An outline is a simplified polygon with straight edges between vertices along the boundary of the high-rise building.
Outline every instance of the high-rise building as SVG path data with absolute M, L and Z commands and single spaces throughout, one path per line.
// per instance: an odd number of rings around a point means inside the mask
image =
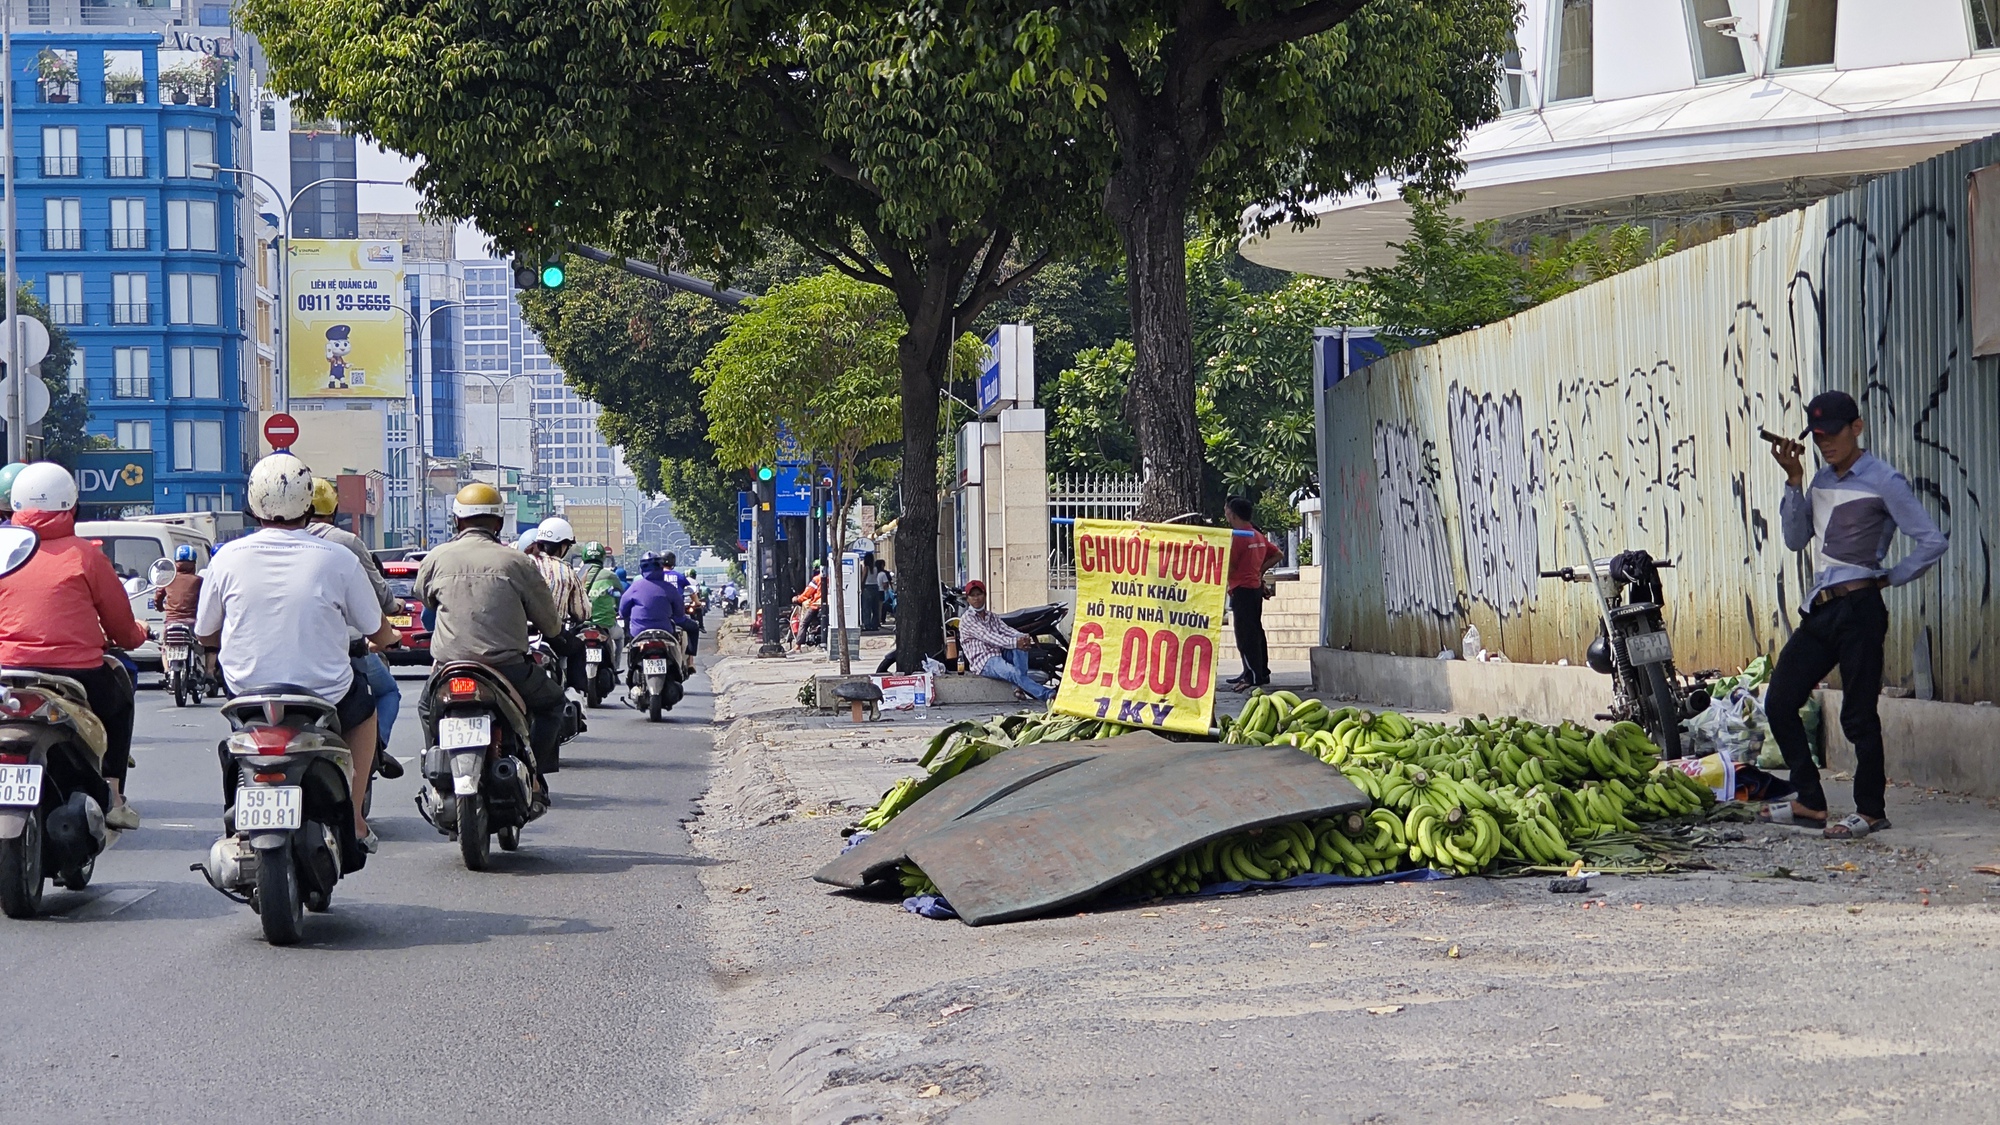
M 255 281 L 246 275 L 251 224 L 241 179 L 228 171 L 245 151 L 237 41 L 228 26 L 227 9 L 50 0 L 31 4 L 13 29 L 14 163 L 19 272 L 79 347 L 77 369 L 90 401 L 89 431 L 128 449 L 155 452 L 153 511 L 234 510 L 241 506 L 255 437 L 244 377 L 256 367 L 249 329 L 255 308 Z M 217 14 L 221 26 L 188 26 Z

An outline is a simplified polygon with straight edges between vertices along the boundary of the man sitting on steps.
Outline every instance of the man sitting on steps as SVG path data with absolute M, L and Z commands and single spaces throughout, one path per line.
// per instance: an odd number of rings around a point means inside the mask
M 1033 645 L 1032 639 L 1011 627 L 996 614 L 986 608 L 986 590 L 982 581 L 974 580 L 965 584 L 963 595 L 968 609 L 960 616 L 959 635 L 968 665 L 977 675 L 1015 684 L 1017 697 L 1024 701 L 1047 702 L 1055 693 L 1054 689 L 1031 678 L 1028 671 L 1028 651 Z

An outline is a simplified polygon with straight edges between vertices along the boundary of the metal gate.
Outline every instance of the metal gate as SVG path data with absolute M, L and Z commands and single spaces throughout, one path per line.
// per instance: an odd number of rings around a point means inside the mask
M 1094 474 L 1052 474 L 1049 479 L 1048 508 L 1051 524 L 1049 538 L 1049 586 L 1051 590 L 1073 590 L 1076 586 L 1073 529 L 1069 521 L 1079 518 L 1128 520 L 1139 505 L 1142 481 L 1138 475 Z

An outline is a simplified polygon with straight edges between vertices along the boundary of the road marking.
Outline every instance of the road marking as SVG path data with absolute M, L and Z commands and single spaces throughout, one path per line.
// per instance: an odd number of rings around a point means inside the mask
M 52 916 L 67 921 L 87 921 L 107 918 L 155 893 L 155 888 L 126 887 L 104 891 L 76 908 Z

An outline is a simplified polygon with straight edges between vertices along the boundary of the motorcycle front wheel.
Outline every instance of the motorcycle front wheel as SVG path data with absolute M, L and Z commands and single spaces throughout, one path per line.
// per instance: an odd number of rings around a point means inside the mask
M 457 829 L 462 858 L 468 870 L 483 871 L 489 869 L 491 845 L 487 806 L 483 795 L 457 796 Z
M 42 817 L 39 809 L 29 809 L 27 813 L 27 823 L 21 834 L 14 838 L 0 841 L 0 912 L 13 919 L 30 919 L 40 912 L 43 894 L 42 853 Z
M 303 936 L 304 903 L 295 863 L 288 845 L 260 850 L 255 892 L 258 911 L 266 938 L 271 944 L 283 946 L 299 943 Z

